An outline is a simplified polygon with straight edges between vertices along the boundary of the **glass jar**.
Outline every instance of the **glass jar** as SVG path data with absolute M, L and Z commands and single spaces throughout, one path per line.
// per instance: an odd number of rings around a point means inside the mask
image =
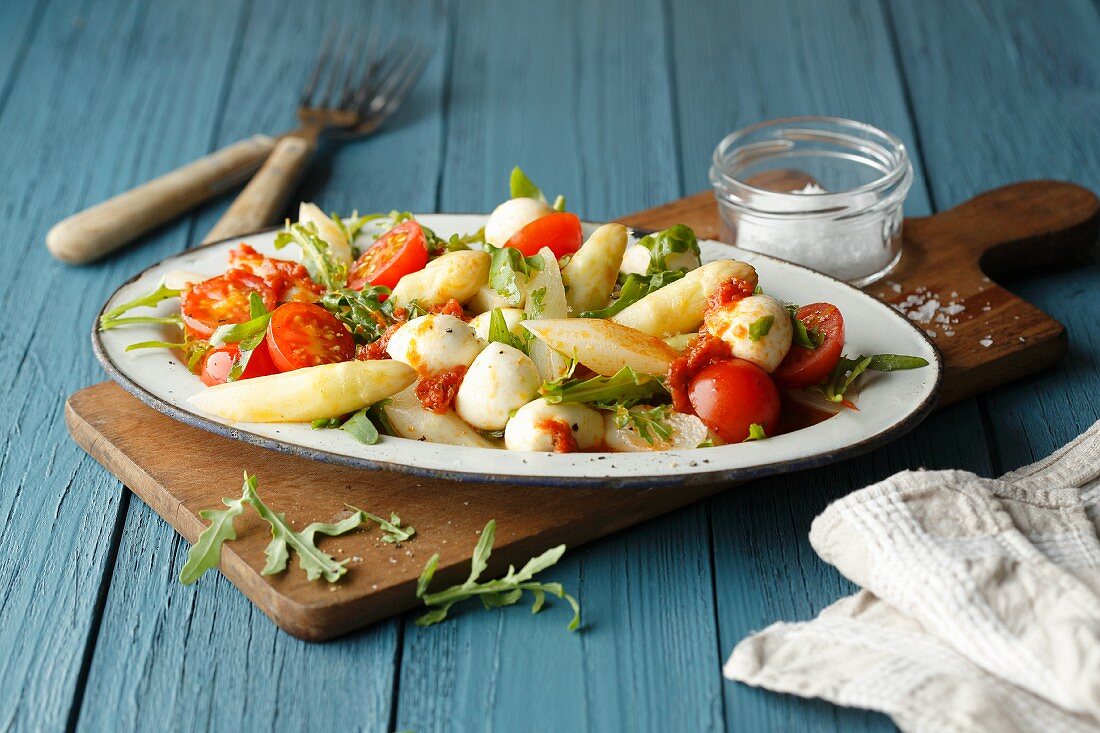
M 801 264 L 861 287 L 884 277 L 901 258 L 903 203 L 914 177 L 906 148 L 896 136 L 864 123 L 835 117 L 805 116 L 762 122 L 731 133 L 720 142 L 714 152 L 710 177 L 720 209 L 722 240 L 737 246 Z

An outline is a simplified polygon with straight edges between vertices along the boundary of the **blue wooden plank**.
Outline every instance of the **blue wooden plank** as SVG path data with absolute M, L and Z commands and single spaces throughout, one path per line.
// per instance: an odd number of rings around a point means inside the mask
M 488 613 L 476 605 L 444 624 L 426 629 L 406 626 L 396 727 L 419 730 L 710 730 L 722 728 L 708 545 L 703 514 L 696 507 L 572 552 L 547 575 L 579 595 L 585 607 L 585 631 L 570 635 L 561 604 L 534 617 L 521 607 Z M 487 211 L 507 196 L 507 172 L 518 162 L 549 194 L 566 193 L 571 209 L 598 220 L 679 195 L 661 5 L 656 2 L 522 4 L 503 2 L 466 3 L 455 18 L 454 59 L 440 208 Z M 548 501 L 565 501 L 569 498 L 556 492 Z
M 891 6 L 937 205 L 946 207 L 983 190 L 1017 180 L 1042 177 L 1068 179 L 1100 191 L 1100 61 L 1095 53 L 1100 44 L 1100 14 L 1093 2 L 1068 0 L 1050 4 L 961 2 L 917 8 L 901 1 Z M 986 398 L 1001 470 L 1008 470 L 1051 453 L 1100 418 L 1100 337 L 1094 324 L 1100 311 L 1100 269 L 1083 259 L 1078 266 L 1047 273 L 1032 273 L 1008 286 L 1067 325 L 1071 347 L 1065 360 L 1055 369 L 994 392 Z
M 916 179 L 905 208 L 910 215 L 928 214 L 930 205 L 923 182 L 920 157 L 884 15 L 877 5 L 839 0 L 823 3 L 796 1 L 734 4 L 717 2 L 673 4 L 672 12 L 684 177 L 690 190 L 704 187 L 713 145 L 732 129 L 764 119 L 801 114 L 841 115 L 870 122 L 898 134 L 915 154 Z M 910 437 L 866 457 L 828 468 L 750 484 L 708 502 L 714 537 L 716 590 L 722 655 L 726 655 L 743 636 L 774 621 L 810 618 L 826 605 L 851 590 L 851 586 L 815 556 L 806 539 L 810 522 L 829 502 L 861 486 L 902 469 L 923 466 L 955 466 L 990 472 L 989 454 L 974 400 L 937 414 Z M 885 717 L 769 694 L 728 682 L 724 688 L 726 721 L 729 730 L 828 730 L 879 729 L 893 727 Z
M 0 394 L 0 408 L 8 420 L 0 455 L 0 545 L 0 668 L 0 727 L 6 730 L 59 730 L 67 726 L 90 638 L 94 639 L 101 588 L 112 561 L 123 489 L 67 439 L 61 410 L 69 392 L 103 378 L 86 344 L 89 326 L 99 304 L 123 278 L 181 246 L 186 226 L 167 227 L 142 249 L 92 268 L 74 269 L 50 259 L 42 243 L 47 227 L 63 216 L 183 162 L 205 148 L 212 129 L 203 106 L 188 98 L 191 88 L 219 86 L 229 48 L 216 38 L 190 32 L 194 27 L 233 22 L 240 7 L 233 4 L 167 7 L 150 14 L 147 3 L 125 0 L 88 4 L 58 0 L 47 4 L 33 34 L 13 41 L 23 55 L 0 114 L 0 134 L 8 143 L 0 154 L 0 224 L 5 232 L 8 256 L 0 260 L 0 306 L 9 317 L 0 346 L 0 376 L 9 387 Z M 18 30 L 4 22 L 2 35 Z M 20 4 L 6 3 L 5 15 Z
M 34 2 L 14 3 L 7 3 L 0 10 L 0 84 L 0 111 L 8 100 L 14 82 L 26 59 L 29 46 L 40 25 L 46 4 L 46 0 L 35 0 Z
M 219 574 L 210 574 L 193 587 L 182 588 L 176 580 L 187 549 L 171 528 L 142 503 L 134 500 L 128 513 L 101 631 L 90 670 L 81 727 L 90 730 L 105 729 L 120 721 L 126 729 L 158 729 L 167 716 L 178 730 L 222 729 L 337 730 L 351 726 L 367 730 L 390 731 L 391 704 L 400 621 L 378 624 L 364 632 L 324 645 L 305 644 L 279 631 Z M 328 26 L 341 23 L 397 29 L 426 43 L 443 44 L 439 7 L 422 4 L 399 13 L 381 6 L 374 15 L 360 2 L 329 3 L 304 16 L 285 12 L 281 3 L 266 0 L 251 7 L 238 56 L 229 70 L 233 77 L 212 143 L 221 146 L 259 131 L 276 133 L 292 125 L 294 104 Z M 446 54 L 437 53 L 417 90 L 389 128 L 374 138 L 344 144 L 337 153 L 324 149 L 302 186 L 301 196 L 316 201 L 327 210 L 388 210 L 395 207 L 429 210 L 434 208 L 442 130 L 441 100 Z M 228 199 L 207 208 L 194 220 L 191 239 L 200 239 L 228 204 Z M 230 37 L 233 29 L 210 28 L 208 32 Z M 205 96 L 209 104 L 219 93 L 213 88 Z

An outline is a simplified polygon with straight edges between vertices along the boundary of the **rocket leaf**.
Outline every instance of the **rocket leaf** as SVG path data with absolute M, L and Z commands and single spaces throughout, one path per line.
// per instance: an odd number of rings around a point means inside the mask
M 484 607 L 489 609 L 512 605 L 520 600 L 524 591 L 530 592 L 533 598 L 532 613 L 537 613 L 542 607 L 547 593 L 566 600 L 575 612 L 568 626 L 570 630 L 578 629 L 580 622 L 580 608 L 575 598 L 567 593 L 560 583 L 544 583 L 532 580 L 534 575 L 556 564 L 566 549 L 565 544 L 554 547 L 531 559 L 518 571 L 511 565 L 503 578 L 479 583 L 478 578 L 486 570 L 495 536 L 495 520 L 490 520 L 483 530 L 472 556 L 470 574 L 464 583 L 433 593 L 427 591 L 438 565 L 439 555 L 435 554 L 428 561 L 418 581 L 417 594 L 430 609 L 414 622 L 421 626 L 433 625 L 446 619 L 450 608 L 456 603 L 475 597 L 480 598 Z

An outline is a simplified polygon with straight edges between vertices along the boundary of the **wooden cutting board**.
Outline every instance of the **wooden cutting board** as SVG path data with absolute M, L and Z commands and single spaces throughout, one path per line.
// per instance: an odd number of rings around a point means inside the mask
M 263 499 L 297 525 L 343 518 L 347 502 L 381 515 L 395 510 L 418 530 L 415 540 L 398 547 L 380 542 L 377 530 L 355 532 L 323 541 L 322 547 L 340 559 L 350 558 L 349 571 L 339 583 L 308 582 L 292 556 L 289 571 L 276 576 L 260 576 L 269 531 L 254 513 L 246 512 L 237 522 L 238 540 L 224 546 L 221 571 L 276 624 L 296 637 L 312 641 L 328 639 L 418 605 L 414 585 L 425 562 L 436 551 L 442 556 L 433 589 L 463 580 L 468 571 L 471 551 L 486 520 L 497 519 L 497 537 L 489 572 L 500 572 L 559 542 L 574 547 L 726 489 L 722 484 L 663 490 L 538 489 L 445 482 L 386 472 L 371 472 L 316 463 L 232 441 L 177 422 L 144 405 L 110 381 L 79 391 L 67 401 L 66 420 L 74 440 L 174 527 L 189 542 L 194 542 L 204 525 L 197 512 L 219 507 L 222 496 L 238 496 L 243 469 L 258 475 Z M 951 323 L 921 324 L 936 335 L 947 369 L 941 403 L 953 402 L 1053 365 L 1065 352 L 1067 340 L 1062 325 L 990 280 L 990 276 L 1025 272 L 1092 248 L 1100 228 L 1100 202 L 1091 192 L 1068 183 L 1034 181 L 994 190 L 939 215 L 905 220 L 903 258 L 889 280 L 870 286 L 867 291 L 891 303 L 940 301 L 964 306 Z M 656 229 L 683 222 L 693 227 L 702 239 L 718 237 L 718 218 L 712 194 L 705 192 L 620 219 L 633 227 Z

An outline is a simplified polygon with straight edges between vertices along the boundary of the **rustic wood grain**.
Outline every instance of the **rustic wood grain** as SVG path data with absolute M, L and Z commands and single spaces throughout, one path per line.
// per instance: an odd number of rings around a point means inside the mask
M 1094 1 L 1062 0 L 1050 5 L 1023 2 L 932 4 L 922 10 L 904 2 L 891 3 L 900 50 L 922 135 L 924 155 L 933 171 L 932 194 L 944 207 L 988 188 L 1023 178 L 1043 176 L 1061 177 L 1100 191 L 1100 60 L 1094 52 L 1100 42 L 1100 11 Z M 1038 266 L 1007 281 L 1013 291 L 1065 324 L 1069 334 L 1069 354 L 1054 368 L 983 397 L 993 434 L 997 471 L 1007 471 L 1045 456 L 1072 439 L 1100 417 L 1100 332 L 1095 326 L 1100 310 L 1100 273 L 1095 249 L 1076 260 L 1056 267 Z M 1026 257 L 1044 259 L 1045 246 L 1026 250 Z
M 307 644 L 282 632 L 219 573 L 212 573 L 194 586 L 183 587 L 177 581 L 188 547 L 173 528 L 141 501 L 131 501 L 118 546 L 117 568 L 102 614 L 102 624 L 87 679 L 79 726 L 88 730 L 156 728 L 157 721 L 170 719 L 179 730 L 338 730 L 349 726 L 385 733 L 401 728 L 394 721 L 394 690 L 401 665 L 401 619 L 381 622 L 336 644 Z M 438 49 L 417 88 L 380 134 L 340 145 L 338 154 L 322 142 L 294 201 L 282 215 L 292 215 L 299 199 L 316 202 L 324 211 L 387 210 L 397 207 L 430 210 L 436 205 L 435 183 L 440 171 L 444 120 L 442 99 L 447 60 L 445 34 L 433 3 L 368 5 L 354 0 L 320 3 L 308 13 L 288 13 L 280 0 L 256 0 L 250 8 L 220 112 L 212 115 L 219 123 L 208 139 L 212 150 L 260 130 L 282 130 L 292 125 L 298 93 L 309 75 L 327 30 L 332 26 L 399 28 Z M 176 249 L 199 242 L 231 203 L 224 198 L 200 210 L 185 227 L 190 233 Z M 207 32 L 218 36 L 226 31 L 209 26 Z M 316 704 L 337 697 L 340 704 Z M 86 349 L 84 332 L 78 348 Z
M 709 540 L 703 507 L 692 506 L 599 541 L 592 548 L 571 550 L 547 575 L 583 599 L 586 626 L 580 635 L 566 632 L 561 609 L 533 617 L 524 606 L 488 614 L 474 604 L 453 622 L 422 630 L 406 617 L 395 727 L 416 730 L 711 730 L 721 725 L 721 681 L 719 677 Z M 672 60 L 661 0 L 543 3 L 482 0 L 452 5 L 453 55 L 450 72 L 444 164 L 440 171 L 439 211 L 490 211 L 508 195 L 507 172 L 518 163 L 550 197 L 566 194 L 569 209 L 600 220 L 681 196 L 669 69 Z M 495 507 L 455 506 L 489 520 Z
M 891 728 L 888 719 L 721 682 L 717 666 L 742 635 L 778 619 L 806 618 L 851 587 L 814 556 L 804 538 L 811 518 L 833 497 L 906 466 L 963 467 L 988 474 L 1045 455 L 1099 415 L 1096 266 L 1030 273 L 1005 285 L 1068 325 L 1070 355 L 1051 370 L 941 411 L 891 449 L 823 470 L 762 481 L 611 537 L 564 559 L 553 574 L 582 595 L 589 623 L 584 635 L 568 635 L 551 616 L 475 611 L 423 632 L 389 621 L 327 645 L 305 644 L 279 631 L 218 573 L 187 589 L 175 581 L 187 547 L 170 526 L 62 439 L 61 402 L 71 390 L 103 378 L 86 349 L 86 320 L 118 281 L 205 233 L 228 202 L 216 203 L 190 221 L 166 228 L 120 258 L 80 273 L 50 262 L 40 243 L 56 218 L 259 130 L 283 130 L 325 24 L 343 19 L 363 28 L 361 2 L 321 2 L 303 14 L 267 0 L 237 3 L 41 0 L 0 6 L 0 130 L 11 143 L 1 152 L 0 217 L 12 255 L 0 261 L 0 300 L 11 316 L 0 338 L 0 375 L 10 387 L 0 398 L 8 420 L 0 464 L 0 729 L 9 730 L 315 729 L 418 729 L 582 729 L 877 730 Z M 1083 1 L 884 3 L 844 2 L 705 2 L 562 5 L 555 14 L 485 3 L 503 22 L 472 21 L 431 36 L 446 19 L 403 27 L 438 46 L 431 78 L 450 80 L 448 93 L 415 95 L 380 141 L 346 146 L 335 159 L 323 147 L 302 192 L 328 210 L 454 207 L 484 211 L 505 193 L 502 170 L 534 160 L 537 181 L 577 198 L 573 208 L 602 219 L 704 188 L 712 144 L 734 127 L 778 115 L 830 112 L 868 120 L 902 135 L 913 151 L 919 173 L 906 212 L 919 216 L 1014 180 L 1055 176 L 1099 188 L 1097 5 Z M 595 30 L 546 52 L 531 36 L 560 39 L 562 25 Z M 602 20 L 635 36 L 601 46 Z M 456 17 L 479 5 L 459 1 L 451 10 Z M 460 53 L 466 60 L 462 76 L 449 60 Z M 672 97 L 654 72 L 666 72 Z
M 904 207 L 908 216 L 922 216 L 932 212 L 919 143 L 891 39 L 891 31 L 881 5 L 857 0 L 780 0 L 738 3 L 714 1 L 670 4 L 669 22 L 675 49 L 673 70 L 677 92 L 675 105 L 684 194 L 708 188 L 707 172 L 715 143 L 730 131 L 757 121 L 802 114 L 833 114 L 868 121 L 898 135 L 913 154 L 915 178 Z M 815 554 L 806 538 L 811 521 L 828 503 L 862 486 L 900 470 L 927 467 L 955 467 L 989 473 L 989 448 L 978 404 L 973 398 L 934 413 L 914 432 L 881 451 L 833 466 L 759 481 L 743 491 L 731 491 L 705 502 L 712 538 L 719 662 L 745 635 L 779 620 L 808 619 L 853 587 Z M 894 730 L 886 716 L 850 710 L 726 682 L 722 689 L 723 724 L 728 731 Z
M 0 72 L 0 134 L 7 143 L 0 152 L 0 225 L 4 232 L 4 256 L 0 258 L 0 304 L 7 316 L 0 342 L 0 405 L 4 419 L 0 450 L 0 638 L 0 728 L 15 731 L 56 731 L 73 723 L 84 685 L 85 665 L 98 634 L 102 607 L 113 569 L 122 516 L 130 495 L 94 462 L 65 448 L 64 400 L 67 393 L 98 380 L 99 368 L 87 348 L 87 324 L 100 302 L 127 276 L 183 247 L 187 225 L 167 226 L 142 249 L 97 267 L 75 270 L 54 260 L 42 245 L 43 235 L 56 219 L 206 153 L 242 4 L 234 1 L 212 4 L 176 4 L 151 14 L 146 3 L 126 1 L 89 4 L 64 2 L 0 3 L 0 58 L 16 62 Z M 219 35 L 192 33 L 195 26 L 225 28 Z

